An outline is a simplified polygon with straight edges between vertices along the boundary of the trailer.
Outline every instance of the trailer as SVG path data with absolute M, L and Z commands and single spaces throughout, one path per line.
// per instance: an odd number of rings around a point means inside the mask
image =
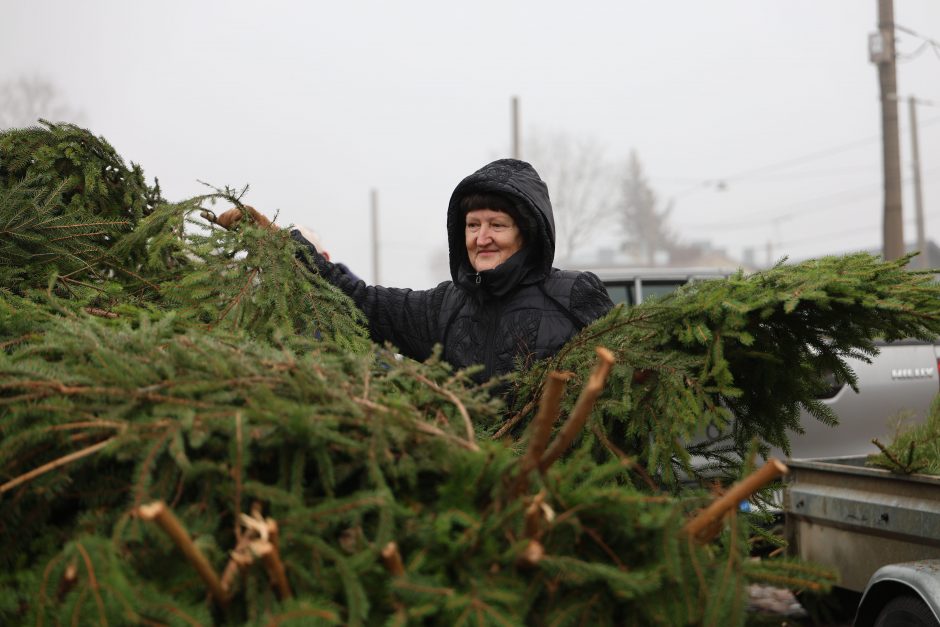
M 865 467 L 865 455 L 824 459 L 788 460 L 789 473 L 784 493 L 785 533 L 790 552 L 804 560 L 830 567 L 838 573 L 840 588 L 863 594 L 855 613 L 855 626 L 890 627 L 905 625 L 940 627 L 940 477 L 916 474 L 900 475 L 882 469 Z

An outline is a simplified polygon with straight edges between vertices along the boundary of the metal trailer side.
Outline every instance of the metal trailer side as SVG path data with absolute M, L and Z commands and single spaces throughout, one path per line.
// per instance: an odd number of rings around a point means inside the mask
M 864 591 L 872 575 L 883 566 L 904 562 L 940 558 L 940 477 L 924 475 L 900 476 L 885 470 L 865 467 L 865 456 L 787 461 L 790 472 L 784 493 L 785 531 L 791 553 L 803 559 L 834 568 L 838 573 L 841 587 L 857 592 Z

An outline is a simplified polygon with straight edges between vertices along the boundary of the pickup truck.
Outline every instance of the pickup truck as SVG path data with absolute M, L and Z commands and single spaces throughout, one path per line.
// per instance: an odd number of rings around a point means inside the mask
M 821 401 L 831 407 L 839 420 L 839 426 L 832 428 L 805 412 L 801 416 L 801 424 L 806 432 L 802 434 L 791 434 L 791 457 L 795 459 L 871 454 L 878 452 L 871 439 L 891 440 L 893 422 L 899 418 L 915 421 L 924 420 L 934 398 L 940 391 L 938 368 L 940 364 L 940 343 L 913 341 L 879 343 L 879 353 L 870 363 L 852 359 L 846 360 L 858 376 L 858 394 L 848 385 L 833 385 Z M 687 282 L 724 278 L 737 271 L 730 268 L 653 268 L 599 267 L 590 268 L 604 283 L 614 303 L 637 304 L 653 296 L 666 295 Z M 771 452 L 776 457 L 785 457 L 780 450 Z

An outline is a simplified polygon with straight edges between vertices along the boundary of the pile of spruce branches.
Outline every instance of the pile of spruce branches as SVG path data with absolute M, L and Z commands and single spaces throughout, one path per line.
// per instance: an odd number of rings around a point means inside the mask
M 677 479 L 701 474 L 690 455 L 703 456 L 729 482 L 753 471 L 753 451 L 785 444 L 802 405 L 829 422 L 834 418 L 813 400 L 825 371 L 852 383 L 844 356 L 874 354 L 874 338 L 932 337 L 940 331 L 940 290 L 928 276 L 864 255 L 824 259 L 690 286 L 671 297 L 630 309 L 617 309 L 576 336 L 557 356 L 482 386 L 436 357 L 419 364 L 369 342 L 352 303 L 310 271 L 286 231 L 216 229 L 198 216 L 218 201 L 239 206 L 242 192 L 223 188 L 186 201 L 170 203 L 102 139 L 69 124 L 0 132 L 0 615 L 3 622 L 95 624 L 744 624 L 748 582 L 764 581 L 797 588 L 825 588 L 829 574 L 786 559 L 754 561 L 747 558 L 756 516 L 725 507 L 695 514 L 715 496 Z M 731 436 L 721 441 L 691 444 L 710 422 L 729 428 Z

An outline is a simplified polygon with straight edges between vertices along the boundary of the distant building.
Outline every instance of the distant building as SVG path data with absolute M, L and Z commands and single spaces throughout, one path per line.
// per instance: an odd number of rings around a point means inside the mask
M 621 249 L 610 247 L 600 247 L 592 254 L 581 254 L 569 259 L 562 258 L 555 260 L 558 266 L 564 268 L 627 267 L 690 268 L 743 268 L 746 272 L 757 269 L 753 264 L 744 264 L 728 255 L 725 249 L 714 247 L 709 242 L 699 242 L 687 245 L 673 246 L 668 250 L 657 251 L 654 260 L 654 264 L 650 266 L 636 255 L 632 254 L 629 248 Z

